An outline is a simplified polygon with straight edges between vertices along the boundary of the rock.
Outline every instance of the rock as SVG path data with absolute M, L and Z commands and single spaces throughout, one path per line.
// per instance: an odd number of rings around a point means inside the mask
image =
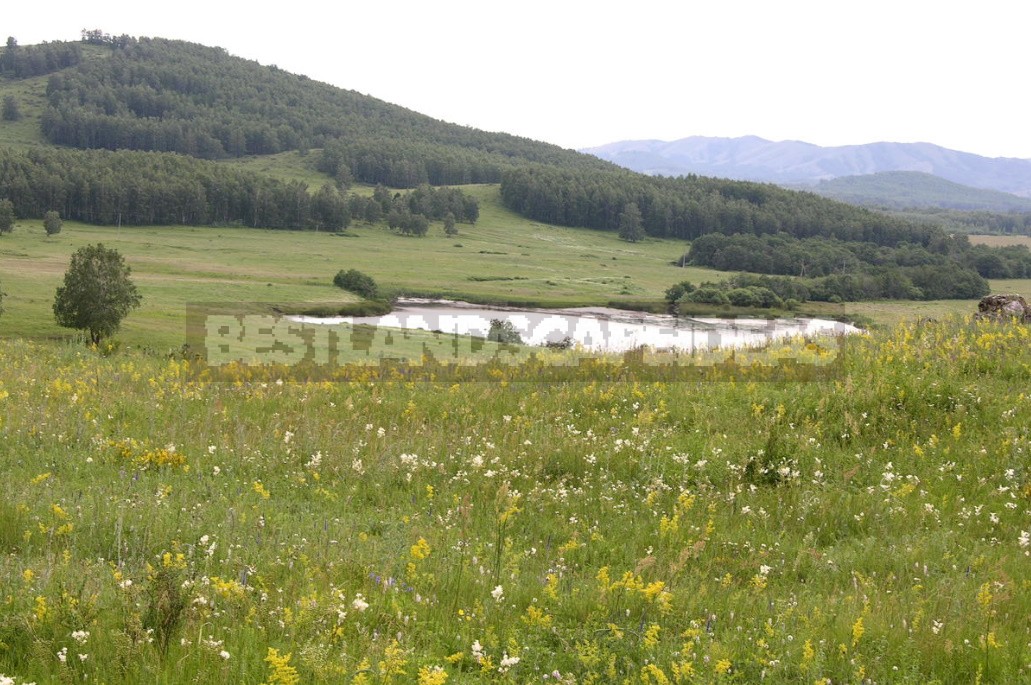
M 1026 323 L 1031 322 L 1031 308 L 1022 296 L 1014 294 L 994 294 L 983 297 L 979 303 L 976 318 L 985 319 L 1008 320 L 1014 318 Z

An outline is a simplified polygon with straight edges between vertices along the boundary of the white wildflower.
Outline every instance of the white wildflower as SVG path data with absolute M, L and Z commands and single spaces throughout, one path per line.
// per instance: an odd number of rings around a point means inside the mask
M 504 653 L 498 669 L 498 673 L 504 673 L 520 662 L 520 657 L 514 656 L 510 657 L 507 653 Z

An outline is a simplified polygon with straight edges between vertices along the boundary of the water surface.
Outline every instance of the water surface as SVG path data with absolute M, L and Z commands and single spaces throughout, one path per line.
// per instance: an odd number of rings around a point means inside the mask
M 591 352 L 622 352 L 643 346 L 658 350 L 692 351 L 733 347 L 757 347 L 780 338 L 799 336 L 813 337 L 856 333 L 860 330 L 852 325 L 831 320 L 804 318 L 761 319 L 757 318 L 686 318 L 598 307 L 542 309 L 490 307 L 454 301 L 408 299 L 399 301 L 394 310 L 387 315 L 364 317 L 291 317 L 297 322 L 318 324 L 357 324 L 400 329 L 418 329 L 453 334 L 486 337 L 494 320 L 508 321 L 526 344 L 538 346 L 566 341 Z

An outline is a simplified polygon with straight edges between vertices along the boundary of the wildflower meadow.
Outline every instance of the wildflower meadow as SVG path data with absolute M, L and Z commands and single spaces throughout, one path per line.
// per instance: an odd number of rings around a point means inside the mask
M 635 683 L 1010 683 L 1031 681 L 1031 328 L 1016 324 L 953 319 L 898 326 L 842 342 L 840 364 L 830 378 L 803 381 L 733 379 L 666 382 L 598 379 L 556 382 L 505 377 L 458 383 L 395 380 L 207 382 L 189 359 L 126 348 L 106 354 L 67 343 L 7 340 L 0 352 L 0 683 Z

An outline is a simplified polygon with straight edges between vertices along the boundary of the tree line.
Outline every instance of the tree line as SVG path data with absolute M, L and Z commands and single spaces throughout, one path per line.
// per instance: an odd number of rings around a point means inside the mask
M 347 226 L 353 217 L 377 222 L 392 211 L 424 216 L 429 220 L 443 220 L 449 215 L 462 222 L 475 223 L 480 209 L 475 200 L 458 189 L 421 187 L 407 194 L 392 194 L 383 187 L 375 192 L 377 211 L 368 210 L 370 200 L 345 194 L 328 182 L 311 193 L 306 183 L 278 181 L 255 173 L 181 155 L 130 151 L 76 150 L 33 148 L 25 151 L 0 148 L 0 197 L 8 200 L 14 213 L 21 218 L 42 218 L 48 211 L 56 211 L 63 218 L 101 225 L 238 225 L 264 228 L 338 230 Z
M 786 282 L 796 288 L 789 297 L 797 300 L 850 301 L 870 299 L 970 299 L 988 294 L 989 286 L 985 278 L 1020 277 L 1031 273 L 1031 253 L 1026 248 L 1002 251 L 984 246 L 972 246 L 965 236 L 939 236 L 927 246 L 903 243 L 891 247 L 859 242 L 848 242 L 827 238 L 798 238 L 788 235 L 709 234 L 696 239 L 678 263 L 770 275 L 773 279 L 754 284 L 769 288 L 780 295 Z
M 818 237 L 799 239 L 786 234 L 761 235 L 741 234 L 727 235 L 715 233 L 703 236 L 693 241 L 689 250 L 678 262 L 725 270 L 814 277 L 850 273 L 873 267 L 947 266 L 973 269 L 987 279 L 1031 278 L 1031 252 L 1024 246 L 997 248 L 981 245 L 972 245 L 965 234 L 939 235 L 926 246 L 902 242 L 892 247 Z
M 622 215 L 630 204 L 637 205 L 645 234 L 653 236 L 692 239 L 712 232 L 765 234 L 782 232 L 798 237 L 820 235 L 884 245 L 906 242 L 926 245 L 943 232 L 937 227 L 907 222 L 865 209 L 827 200 L 813 194 L 791 191 L 771 185 L 692 176 L 672 178 L 646 176 L 627 171 L 546 167 L 538 165 L 526 165 L 503 172 L 501 195 L 506 206 L 526 217 L 547 223 L 614 231 L 619 230 Z
M 706 281 L 697 286 L 685 281 L 674 285 L 666 291 L 666 299 L 673 311 L 684 309 L 686 304 L 792 309 L 808 301 L 837 302 L 887 299 L 906 300 L 972 299 L 986 296 L 990 291 L 988 283 L 972 269 L 945 265 L 920 265 L 907 267 L 874 267 L 862 271 L 811 278 L 745 273 L 739 273 L 717 282 Z

